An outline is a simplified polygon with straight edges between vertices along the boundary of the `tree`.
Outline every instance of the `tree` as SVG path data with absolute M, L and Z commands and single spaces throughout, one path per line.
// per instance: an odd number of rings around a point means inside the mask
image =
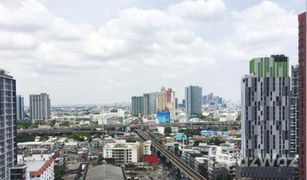
M 221 137 L 214 137 L 210 139 L 209 138 L 208 144 L 215 145 L 219 145 L 223 143 L 225 143 L 225 139 L 224 141 Z
M 218 177 L 215 179 L 220 180 L 232 180 L 232 178 L 229 174 L 223 173 L 220 174 L 216 176 Z
M 66 169 L 65 165 L 55 165 L 54 168 L 55 180 L 60 180 L 63 178 L 61 178 L 63 175 Z
M 167 126 L 169 127 L 165 127 L 165 133 L 166 133 L 170 134 L 171 132 L 171 127 Z
M 237 118 L 236 121 L 241 121 L 241 114 L 239 113 Z
M 101 165 L 103 160 L 105 159 L 101 156 L 103 155 L 99 155 L 96 161 L 97 166 L 98 165 Z
M 70 122 L 68 121 L 64 121 L 63 124 L 62 122 L 60 126 L 65 127 L 66 127 L 70 126 Z
M 17 140 L 17 143 L 21 142 L 34 141 L 35 140 L 35 136 L 31 134 L 25 133 L 17 133 L 17 138 L 16 136 Z

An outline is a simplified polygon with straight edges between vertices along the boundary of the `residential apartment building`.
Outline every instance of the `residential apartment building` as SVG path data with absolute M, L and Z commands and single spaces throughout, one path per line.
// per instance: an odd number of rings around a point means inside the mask
M 16 112 L 17 120 L 23 120 L 24 118 L 24 97 L 23 97 L 19 95 L 16 97 Z
M 142 152 L 143 150 L 142 155 L 151 155 L 152 154 L 151 147 L 151 140 L 148 140 L 142 143 L 142 145 L 143 147 Z
M 19 164 L 15 166 L 10 168 L 10 180 L 30 180 L 30 175 L 28 169 L 28 165 L 26 164 Z
M 198 114 L 201 114 L 202 112 L 202 88 L 198 86 L 189 86 L 185 88 L 185 98 L 186 102 L 185 109 L 186 115 L 189 119 L 192 115 Z
M 143 95 L 144 99 L 144 116 L 148 116 L 153 115 L 156 113 L 156 94 L 158 93 L 147 93 Z
M 144 115 L 144 97 L 142 96 L 133 96 L 131 99 L 131 115 L 133 116 Z
M 241 84 L 241 103 L 242 107 L 241 120 L 242 141 L 241 152 L 244 158 L 251 158 L 276 160 L 281 157 L 285 158 L 290 157 L 290 126 L 291 122 L 290 117 L 290 78 L 288 74 L 288 58 L 283 55 L 273 55 L 269 57 L 254 58 L 249 62 L 249 75 L 245 75 L 242 79 Z M 244 177 L 250 177 L 256 179 L 263 179 L 266 175 L 266 167 L 245 167 L 241 169 L 241 175 Z M 282 167 L 276 166 L 274 167 L 270 167 L 270 171 L 273 175 L 273 178 L 270 174 L 267 179 L 274 178 L 287 180 L 294 177 L 295 173 L 294 168 L 289 168 L 293 171 L 286 176 L 282 172 Z
M 10 168 L 17 164 L 17 160 L 16 133 L 17 130 L 16 125 L 16 82 L 14 78 L 6 73 L 4 70 L 0 70 L 0 180 L 9 180 L 9 174 Z
M 175 116 L 175 93 L 171 88 L 165 89 L 167 88 L 163 87 L 160 92 L 157 93 L 156 100 L 156 112 L 161 112 L 166 111 L 170 112 L 170 117 L 172 120 Z
M 49 95 L 45 93 L 40 93 L 42 94 L 33 95 L 35 94 L 30 95 L 30 116 L 31 120 L 42 120 L 51 119 L 51 105 Z
M 299 123 L 298 114 L 299 116 L 298 107 L 298 85 L 299 79 L 298 81 L 299 70 L 298 66 L 292 66 L 291 71 L 291 89 L 290 108 L 290 117 L 291 121 L 290 126 L 290 143 L 291 153 L 293 154 L 297 154 L 298 152 L 298 121 Z
M 299 179 L 302 180 L 306 180 L 307 178 L 307 159 L 306 155 L 307 151 L 307 131 L 306 133 L 307 125 L 306 119 L 307 111 L 307 106 L 306 102 L 307 100 L 306 96 L 307 90 L 306 75 L 307 77 L 306 54 L 306 43 L 307 39 L 306 28 L 307 24 L 306 23 L 306 11 L 298 16 L 298 24 L 299 22 L 298 31 L 298 49 L 299 71 L 299 100 L 298 98 L 299 104 L 298 103 L 299 113 L 299 135 L 298 139 L 299 143 L 298 147 L 299 149 Z
M 132 142 L 134 143 L 126 142 L 126 140 L 114 140 L 116 141 L 112 141 L 105 144 L 103 148 L 103 157 L 106 159 L 112 159 L 115 164 L 119 164 L 132 163 L 138 162 L 140 159 L 140 146 L 138 142 Z

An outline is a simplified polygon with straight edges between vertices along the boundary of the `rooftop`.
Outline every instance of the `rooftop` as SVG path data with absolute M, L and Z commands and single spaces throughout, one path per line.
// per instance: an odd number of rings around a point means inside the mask
M 0 69 L 0 76 L 4 76 L 12 78 L 13 77 L 8 74 L 10 73 L 4 70 L 4 69 Z
M 110 165 L 100 165 L 102 166 L 98 166 L 89 169 L 87 175 L 86 180 L 102 180 L 100 179 L 107 180 L 115 180 L 113 179 L 120 180 L 124 180 L 123 174 L 122 173 L 122 169 L 119 167 L 114 166 Z
M 28 164 L 28 170 L 31 171 L 38 171 L 45 163 L 46 162 L 48 161 L 30 161 Z

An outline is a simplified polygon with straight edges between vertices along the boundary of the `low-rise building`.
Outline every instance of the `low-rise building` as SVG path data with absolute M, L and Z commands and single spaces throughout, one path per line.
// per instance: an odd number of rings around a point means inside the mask
M 126 142 L 126 140 L 115 140 L 117 141 L 110 142 L 105 144 L 103 150 L 103 157 L 106 159 L 113 159 L 115 164 L 121 164 L 134 162 L 138 162 L 140 158 L 139 145 L 139 143 L 137 142 Z
M 143 155 L 151 155 L 152 154 L 151 149 L 151 140 L 146 140 L 148 141 L 143 142 Z
M 55 150 L 52 154 L 49 155 L 45 154 L 41 154 L 41 157 L 37 154 L 33 154 L 32 156 L 29 156 L 19 159 L 18 163 L 20 163 L 16 166 L 11 168 L 10 171 L 10 179 L 13 180 L 53 180 L 54 178 L 54 164 L 55 160 L 59 153 L 59 150 Z
M 28 169 L 28 165 L 26 164 L 17 164 L 19 165 L 10 168 L 10 180 L 30 180 L 30 175 Z

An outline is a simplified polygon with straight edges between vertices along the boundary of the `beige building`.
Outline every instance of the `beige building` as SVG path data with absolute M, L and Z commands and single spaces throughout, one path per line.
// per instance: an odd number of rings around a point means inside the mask
M 172 120 L 175 116 L 175 93 L 171 88 L 165 89 L 167 88 L 163 87 L 160 92 L 157 92 L 156 99 L 156 112 L 163 111 L 169 111 L 170 113 L 171 118 Z

